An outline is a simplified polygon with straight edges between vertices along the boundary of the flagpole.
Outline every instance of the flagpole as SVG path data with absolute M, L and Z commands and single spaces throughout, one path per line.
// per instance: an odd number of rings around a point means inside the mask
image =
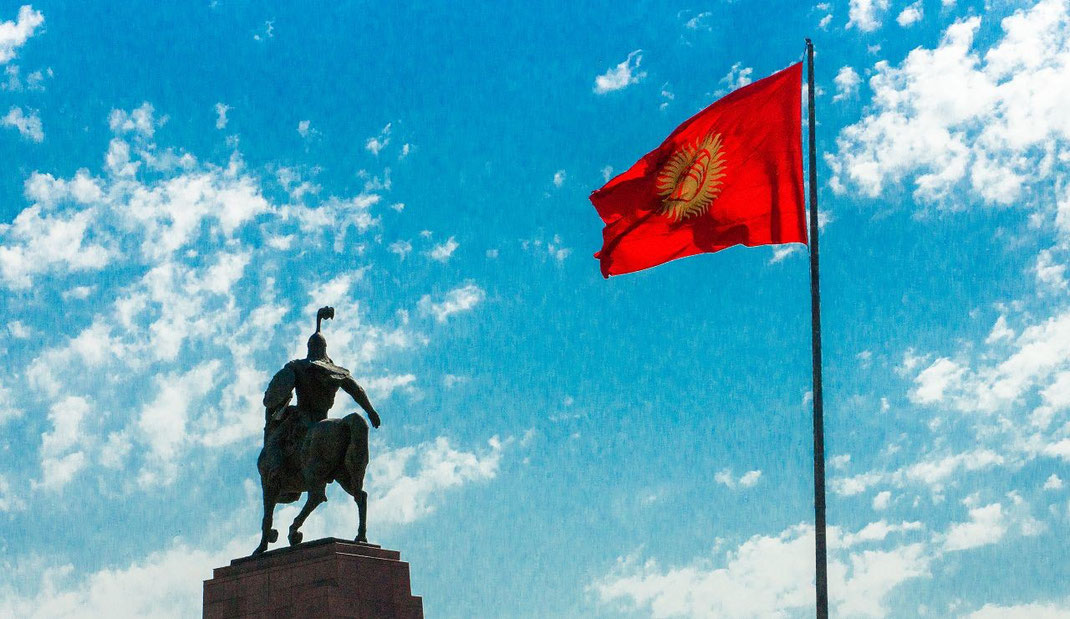
M 816 614 L 819 619 L 828 619 L 828 605 L 824 444 L 820 305 L 818 223 L 815 118 L 815 94 L 812 40 L 806 38 L 807 62 L 809 144 L 810 273 L 812 322 L 813 418 L 814 476 L 816 591 Z

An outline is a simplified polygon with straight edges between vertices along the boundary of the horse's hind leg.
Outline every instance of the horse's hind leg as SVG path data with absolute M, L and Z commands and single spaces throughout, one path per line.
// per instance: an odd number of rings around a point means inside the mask
M 288 540 L 291 546 L 299 544 L 304 536 L 299 530 L 308 516 L 320 503 L 327 501 L 325 492 L 326 482 L 321 482 L 316 485 L 309 487 L 307 499 L 302 509 L 289 528 Z
M 363 488 L 364 480 L 369 458 L 368 452 L 366 427 L 362 437 L 358 429 L 357 434 L 347 450 L 345 461 L 345 466 L 348 476 L 348 486 L 346 490 L 353 496 L 358 508 L 359 522 L 357 535 L 354 541 L 361 542 L 367 542 L 366 530 L 367 512 L 367 493 Z
M 264 513 L 262 521 L 262 538 L 257 548 L 253 551 L 252 555 L 257 555 L 263 553 L 267 548 L 269 544 L 275 542 L 278 537 L 278 532 L 272 528 L 273 517 L 273 513 L 276 502 L 278 491 L 274 484 L 271 484 L 262 478 L 263 504 Z
M 366 527 L 367 511 L 367 492 L 362 489 L 358 491 L 355 498 L 358 508 L 359 520 L 358 533 L 354 541 L 367 543 Z

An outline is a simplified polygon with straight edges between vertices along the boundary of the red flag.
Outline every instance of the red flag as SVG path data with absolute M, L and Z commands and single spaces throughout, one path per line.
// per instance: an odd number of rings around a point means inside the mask
M 589 196 L 605 224 L 603 249 L 596 254 L 604 277 L 637 271 L 690 255 L 717 251 L 738 244 L 749 246 L 798 242 L 807 243 L 802 174 L 801 131 L 801 62 L 733 92 L 684 122 L 657 148 Z

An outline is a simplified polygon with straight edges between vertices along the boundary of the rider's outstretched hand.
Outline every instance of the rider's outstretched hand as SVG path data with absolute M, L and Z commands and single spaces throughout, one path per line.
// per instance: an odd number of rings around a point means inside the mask
M 378 415 L 374 410 L 368 414 L 371 421 L 372 427 L 376 428 L 380 427 L 381 421 Z

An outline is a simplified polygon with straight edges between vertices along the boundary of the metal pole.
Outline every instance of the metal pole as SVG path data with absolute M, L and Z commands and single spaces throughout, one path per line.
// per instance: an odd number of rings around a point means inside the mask
M 820 306 L 817 185 L 815 119 L 815 92 L 812 41 L 807 37 L 806 42 L 807 61 L 809 144 L 810 272 L 812 324 L 813 412 L 814 477 L 816 588 L 816 614 L 819 619 L 828 619 L 828 601 L 824 446 Z

